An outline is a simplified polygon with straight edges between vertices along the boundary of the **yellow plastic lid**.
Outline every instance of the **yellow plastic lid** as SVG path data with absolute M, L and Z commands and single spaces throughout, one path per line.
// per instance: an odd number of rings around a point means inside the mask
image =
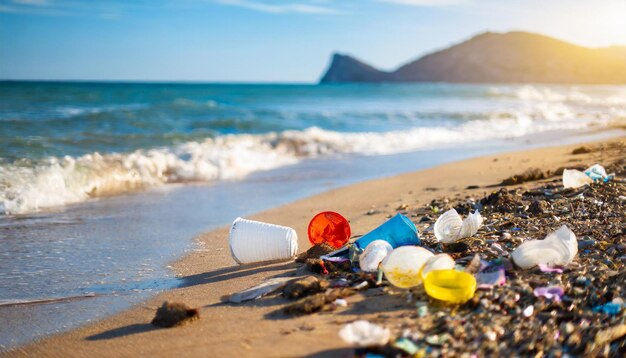
M 427 273 L 424 278 L 424 286 L 426 293 L 431 297 L 443 301 L 451 303 L 463 303 L 473 297 L 476 289 L 477 284 L 474 276 L 468 273 L 451 269 L 444 270 L 434 270 Z

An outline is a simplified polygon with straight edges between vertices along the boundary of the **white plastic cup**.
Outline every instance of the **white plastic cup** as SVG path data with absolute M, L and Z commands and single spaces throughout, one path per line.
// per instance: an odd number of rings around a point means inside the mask
M 297 251 L 298 243 L 297 233 L 293 228 L 245 219 L 238 217 L 232 224 L 229 236 L 229 244 L 232 256 L 237 263 L 241 264 L 284 259 L 288 259 L 294 257 Z

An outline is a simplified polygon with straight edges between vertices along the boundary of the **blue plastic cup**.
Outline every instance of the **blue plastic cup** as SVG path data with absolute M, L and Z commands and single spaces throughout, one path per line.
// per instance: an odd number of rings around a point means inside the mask
M 419 245 L 421 241 L 418 235 L 417 228 L 409 218 L 399 213 L 375 229 L 360 238 L 353 243 L 358 252 L 365 249 L 369 243 L 375 240 L 382 240 L 386 241 L 395 249 L 396 247 L 410 245 Z

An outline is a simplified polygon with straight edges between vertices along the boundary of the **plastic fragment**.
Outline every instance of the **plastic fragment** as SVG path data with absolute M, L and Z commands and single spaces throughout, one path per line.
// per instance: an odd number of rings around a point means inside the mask
M 376 272 L 380 263 L 393 251 L 393 247 L 387 242 L 383 240 L 376 240 L 371 242 L 359 256 L 359 264 L 362 271 L 367 272 Z
M 493 271 L 486 271 L 477 273 L 475 276 L 477 282 L 478 288 L 483 289 L 489 289 L 495 286 L 501 286 L 505 284 L 506 280 L 505 270 L 501 267 Z
M 566 188 L 577 188 L 587 184 L 590 184 L 594 182 L 601 181 L 606 182 L 612 179 L 614 176 L 613 174 L 609 175 L 606 171 L 604 167 L 598 164 L 594 164 L 583 172 L 574 169 L 574 170 L 565 169 L 563 172 L 563 186 Z
M 431 271 L 436 270 L 452 269 L 455 265 L 455 261 L 450 255 L 446 254 L 437 254 L 427 260 L 423 267 L 421 271 L 422 278 Z
M 451 269 L 449 270 L 433 270 L 424 277 L 424 288 L 426 292 L 430 297 L 443 301 L 453 303 L 461 303 L 465 302 L 474 296 L 477 283 L 475 277 L 466 272 Z
M 608 303 L 593 308 L 594 313 L 595 312 L 600 312 L 604 313 L 608 315 L 617 315 L 621 312 L 622 308 L 622 304 L 616 303 L 610 302 L 612 303 Z
M 414 342 L 407 338 L 401 338 L 397 340 L 393 343 L 394 347 L 403 351 L 412 356 L 416 354 L 417 353 L 419 349 L 417 345 Z
M 250 300 L 254 300 L 276 291 L 286 285 L 288 281 L 293 280 L 293 277 L 281 277 L 279 278 L 274 278 L 267 281 L 231 295 L 228 299 L 229 302 L 234 303 L 239 303 Z
M 545 264 L 538 264 L 539 270 L 545 273 L 563 273 L 563 269 L 559 267 L 552 267 Z
M 565 224 L 557 230 L 551 233 L 543 240 L 533 240 L 524 242 L 513 251 L 511 255 L 515 264 L 524 269 L 528 269 L 537 265 L 542 264 L 549 266 L 560 265 L 564 266 L 572 261 L 578 251 L 578 243 L 575 235 Z
M 584 173 L 586 175 L 595 182 L 596 181 L 608 181 L 606 180 L 609 176 L 604 167 L 598 164 L 595 164 L 585 170 Z
M 552 300 L 556 302 L 560 302 L 563 295 L 564 295 L 564 291 L 562 287 L 558 286 L 549 286 L 547 287 L 539 287 L 534 289 L 534 295 L 537 297 L 543 297 L 549 300 Z
M 564 188 L 577 188 L 591 183 L 594 181 L 588 176 L 584 173 L 576 170 L 565 169 L 563 172 L 562 179 Z
M 370 323 L 369 321 L 363 320 L 359 320 L 345 325 L 339 332 L 339 336 L 347 343 L 356 345 L 361 347 L 382 346 L 388 343 L 391 334 L 388 328 L 384 328 L 378 325 Z

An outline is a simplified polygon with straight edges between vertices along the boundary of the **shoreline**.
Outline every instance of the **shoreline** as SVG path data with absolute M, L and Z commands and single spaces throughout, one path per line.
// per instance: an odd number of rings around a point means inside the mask
M 292 272 L 295 265 L 289 262 L 283 263 L 234 266 L 228 250 L 227 237 L 228 228 L 223 227 L 199 236 L 195 240 L 201 248 L 171 264 L 183 283 L 182 287 L 167 291 L 112 317 L 11 350 L 7 355 L 58 355 L 77 356 L 89 354 L 122 356 L 143 354 L 160 355 L 182 354 L 187 355 L 272 355 L 304 355 L 332 349 L 349 348 L 337 336 L 336 315 L 345 323 L 359 314 L 321 314 L 284 320 L 267 316 L 287 301 L 277 298 L 238 305 L 225 305 L 220 303 L 220 297 L 254 285 L 269 277 Z M 384 221 L 386 215 L 393 214 L 398 204 L 422 205 L 442 196 L 481 195 L 499 187 L 486 188 L 511 175 L 518 174 L 530 167 L 549 169 L 592 160 L 597 153 L 574 156 L 568 153 L 582 143 L 491 155 L 449 163 L 411 173 L 363 182 L 332 190 L 250 216 L 249 218 L 293 227 L 299 234 L 300 253 L 309 247 L 305 229 L 311 217 L 319 211 L 334 210 L 350 219 L 354 235 L 363 234 Z M 201 320 L 184 327 L 169 330 L 155 329 L 149 323 L 157 306 L 166 299 L 184 302 L 194 307 L 201 307 Z M 362 298 L 354 297 L 349 300 L 352 308 L 357 307 Z M 606 140 L 610 142 L 623 141 L 622 137 Z M 369 210 L 380 213 L 367 216 Z M 478 189 L 465 189 L 478 184 Z

